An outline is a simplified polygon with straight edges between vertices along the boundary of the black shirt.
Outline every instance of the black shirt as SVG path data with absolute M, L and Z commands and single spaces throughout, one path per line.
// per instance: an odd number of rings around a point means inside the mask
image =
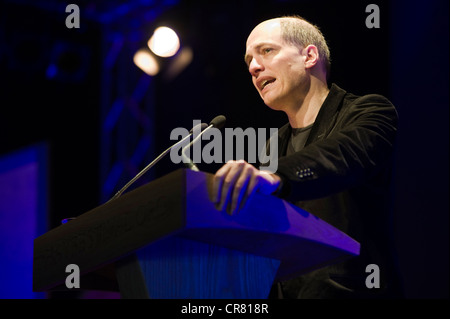
M 291 136 L 289 142 L 286 155 L 289 155 L 296 152 L 300 151 L 305 145 L 310 133 L 313 124 L 303 128 L 292 128 Z

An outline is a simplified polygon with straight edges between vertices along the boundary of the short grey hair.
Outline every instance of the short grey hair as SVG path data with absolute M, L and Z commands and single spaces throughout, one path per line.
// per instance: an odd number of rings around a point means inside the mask
M 324 64 L 328 77 L 331 65 L 330 52 L 327 43 L 322 33 L 319 28 L 300 16 L 296 15 L 292 15 L 288 16 L 284 16 L 280 17 L 281 35 L 283 40 L 291 44 L 297 45 L 303 49 L 309 45 L 313 45 L 317 47 L 319 54 L 319 60 Z

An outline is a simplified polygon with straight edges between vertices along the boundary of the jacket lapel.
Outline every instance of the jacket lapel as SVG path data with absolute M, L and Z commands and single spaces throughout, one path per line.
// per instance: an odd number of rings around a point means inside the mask
M 289 123 L 288 123 L 279 129 L 278 134 L 278 151 L 279 157 L 284 156 L 286 155 L 289 138 L 291 135 L 292 129 Z
M 337 115 L 340 108 L 342 104 L 344 97 L 347 92 L 339 87 L 335 84 L 332 84 L 330 91 L 321 108 L 320 109 L 314 124 L 305 145 L 306 146 L 315 141 L 320 140 L 324 138 L 328 135 L 332 128 L 336 120 Z
M 323 139 L 328 135 L 334 124 L 339 110 L 342 104 L 344 97 L 347 92 L 339 87 L 335 84 L 332 84 L 330 91 L 320 110 L 306 142 L 305 146 L 315 141 Z M 285 156 L 292 129 L 289 122 L 279 129 L 278 134 L 278 152 L 279 156 Z

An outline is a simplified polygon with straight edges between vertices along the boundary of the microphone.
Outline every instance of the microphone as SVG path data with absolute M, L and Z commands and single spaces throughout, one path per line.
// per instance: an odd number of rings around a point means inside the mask
M 211 128 L 214 127 L 218 129 L 222 128 L 224 125 L 226 121 L 226 117 L 222 115 L 218 115 L 220 116 L 216 116 L 210 123 L 209 126 L 204 129 L 197 137 L 193 139 L 193 141 L 182 149 L 182 154 L 183 162 L 185 163 L 186 167 L 190 169 L 195 171 L 199 171 L 198 167 L 197 167 L 191 159 L 186 155 L 186 151 L 198 141 L 201 137 L 201 135 Z
M 202 131 L 209 126 L 205 123 L 200 123 L 196 125 L 190 130 L 189 134 L 179 141 L 167 149 L 162 153 L 142 170 L 132 179 L 121 189 L 109 200 L 107 201 L 109 202 L 117 198 L 127 189 L 137 180 L 143 175 L 166 155 L 171 151 L 171 149 L 180 144 L 191 137 L 194 132 L 195 131 L 199 129 Z

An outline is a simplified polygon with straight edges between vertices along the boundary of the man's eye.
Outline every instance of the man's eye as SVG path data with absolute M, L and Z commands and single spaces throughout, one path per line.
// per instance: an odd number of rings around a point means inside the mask
M 265 48 L 263 49 L 263 53 L 267 54 L 265 53 L 269 53 L 274 49 L 270 48 Z

